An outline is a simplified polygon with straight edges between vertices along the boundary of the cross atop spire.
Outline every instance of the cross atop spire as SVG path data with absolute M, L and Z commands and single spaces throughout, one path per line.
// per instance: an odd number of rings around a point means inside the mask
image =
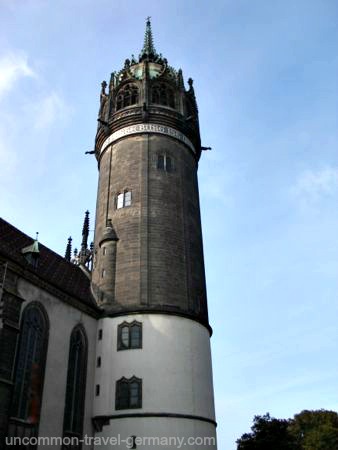
M 152 31 L 151 27 L 150 16 L 148 16 L 146 20 L 146 27 L 143 47 L 141 51 L 140 58 L 141 59 L 149 58 L 153 58 L 157 56 L 157 54 L 154 45 Z

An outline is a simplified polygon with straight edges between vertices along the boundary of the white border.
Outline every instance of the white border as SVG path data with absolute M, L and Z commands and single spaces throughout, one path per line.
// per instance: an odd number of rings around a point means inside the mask
M 182 133 L 173 128 L 170 127 L 152 123 L 142 123 L 125 127 L 111 134 L 103 143 L 100 152 L 101 155 L 107 147 L 114 142 L 119 139 L 130 135 L 137 134 L 150 133 L 161 134 L 172 137 L 182 142 L 186 145 L 196 154 L 195 148 L 191 141 Z

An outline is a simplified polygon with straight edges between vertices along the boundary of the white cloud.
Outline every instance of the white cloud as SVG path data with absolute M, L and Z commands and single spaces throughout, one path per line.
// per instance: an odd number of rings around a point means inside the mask
M 36 75 L 32 68 L 29 66 L 26 55 L 22 53 L 9 52 L 1 57 L 0 58 L 0 98 L 7 92 L 8 92 L 13 88 L 14 84 L 19 78 L 24 77 L 35 77 Z
M 40 130 L 45 129 L 49 127 L 56 121 L 61 121 L 68 117 L 70 113 L 70 109 L 60 95 L 55 92 L 51 92 L 51 93 L 41 99 L 41 100 L 34 104 L 33 110 L 34 110 L 35 121 L 34 125 L 36 130 Z
M 330 197 L 338 195 L 338 167 L 328 167 L 318 170 L 307 170 L 301 173 L 295 184 L 291 189 L 291 193 L 301 199 L 316 202 L 326 197 Z

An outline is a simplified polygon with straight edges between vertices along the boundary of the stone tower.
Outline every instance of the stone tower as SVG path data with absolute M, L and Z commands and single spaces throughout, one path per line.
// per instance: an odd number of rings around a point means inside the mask
M 136 438 L 149 437 L 167 438 L 172 437 L 191 438 L 184 448 L 198 448 L 198 442 L 193 442 L 194 438 L 212 438 L 199 449 L 216 449 L 216 437 L 210 346 L 210 328 L 208 318 L 197 174 L 201 148 L 198 114 L 192 79 L 188 80 L 189 89 L 185 88 L 182 71 L 173 69 L 164 57 L 155 51 L 150 22 L 148 18 L 143 47 L 138 58 L 127 59 L 121 71 L 112 73 L 109 84 L 102 82 L 98 127 L 95 144 L 95 154 L 98 162 L 99 176 L 96 215 L 92 292 L 105 314 L 99 323 L 95 383 L 94 420 L 98 436 L 136 437 L 135 448 L 149 448 L 139 444 Z M 162 449 L 177 448 L 172 440 Z

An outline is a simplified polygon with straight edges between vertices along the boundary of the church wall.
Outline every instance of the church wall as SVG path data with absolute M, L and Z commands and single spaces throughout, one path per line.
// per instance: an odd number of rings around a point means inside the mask
M 63 421 L 65 401 L 70 336 L 74 327 L 80 323 L 85 327 L 88 340 L 88 353 L 85 409 L 83 433 L 91 436 L 93 432 L 91 420 L 92 414 L 93 395 L 97 325 L 96 319 L 62 301 L 36 286 L 21 278 L 18 283 L 18 293 L 24 299 L 23 308 L 32 301 L 39 302 L 43 305 L 47 312 L 50 324 L 46 366 L 42 402 L 39 432 L 39 436 L 48 437 L 62 437 L 63 431 Z M 47 446 L 52 450 L 59 450 L 59 446 Z M 84 445 L 83 450 L 92 448 Z M 39 446 L 39 450 L 43 450 L 43 446 Z
M 119 450 L 125 450 L 127 445 L 131 449 L 131 436 L 144 439 L 143 443 L 137 442 L 137 450 L 148 450 L 152 449 L 165 450 L 176 450 L 179 448 L 187 450 L 217 450 L 216 428 L 213 424 L 201 421 L 177 418 L 153 417 L 140 418 L 119 419 L 111 420 L 110 426 L 103 427 L 102 433 L 96 435 L 101 438 L 101 442 L 94 446 L 95 450 L 105 450 L 108 448 Z M 117 443 L 110 447 L 104 444 L 104 439 L 111 439 L 112 437 L 117 439 Z
M 101 356 L 101 367 L 96 369 L 95 383 L 101 386 L 100 395 L 94 398 L 94 416 L 101 415 L 109 416 L 124 413 L 164 413 L 193 415 L 215 420 L 209 332 L 204 326 L 192 320 L 177 316 L 160 314 L 136 314 L 112 318 L 107 318 L 99 320 L 99 326 L 102 330 L 102 340 L 97 342 L 97 356 Z M 142 408 L 130 410 L 115 410 L 115 382 L 123 377 L 130 378 L 134 375 L 142 380 Z M 117 350 L 117 337 L 118 325 L 125 321 L 130 322 L 136 321 L 142 322 L 142 349 Z

